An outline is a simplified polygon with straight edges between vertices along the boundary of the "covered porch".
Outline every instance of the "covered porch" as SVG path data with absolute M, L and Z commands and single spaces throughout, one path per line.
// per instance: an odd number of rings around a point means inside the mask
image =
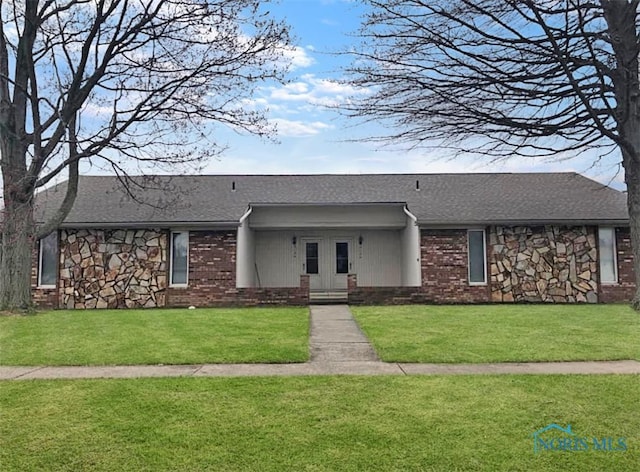
M 243 218 L 238 229 L 237 250 L 237 288 L 251 288 L 299 287 L 302 274 L 309 279 L 310 300 L 315 301 L 346 300 L 350 274 L 360 287 L 415 287 L 421 285 L 419 230 L 412 215 L 403 203 L 382 204 L 322 205 L 263 205 L 251 206 Z

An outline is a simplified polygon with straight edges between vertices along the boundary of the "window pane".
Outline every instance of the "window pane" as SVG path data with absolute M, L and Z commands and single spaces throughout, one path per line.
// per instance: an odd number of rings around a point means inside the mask
M 485 283 L 485 259 L 484 236 L 484 231 L 468 231 L 469 257 L 469 282 L 474 283 Z
M 188 247 L 188 232 L 181 232 L 179 233 L 172 233 L 172 275 L 171 284 L 187 284 L 188 278 L 187 269 Z
M 599 238 L 600 260 L 601 281 L 604 282 L 613 283 L 617 282 L 616 272 L 615 245 L 614 237 L 615 233 L 613 228 L 599 228 Z
M 306 274 L 318 274 L 318 243 L 314 242 L 306 242 Z
M 344 242 L 336 242 L 336 274 L 348 274 L 348 243 Z
M 39 286 L 55 286 L 57 280 L 58 258 L 58 254 L 57 233 L 53 232 L 44 238 L 40 240 L 41 261 Z

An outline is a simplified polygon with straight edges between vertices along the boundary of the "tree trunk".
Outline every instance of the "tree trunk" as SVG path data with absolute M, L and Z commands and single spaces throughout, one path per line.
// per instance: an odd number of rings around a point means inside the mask
M 637 22 L 637 1 L 626 2 L 611 0 L 601 0 L 605 20 L 608 26 L 608 36 L 615 55 L 616 67 L 609 74 L 613 82 L 617 104 L 615 116 L 619 138 L 617 143 L 620 147 L 627 186 L 627 196 L 631 242 L 634 259 L 634 272 L 636 288 L 631 307 L 640 311 L 640 131 L 640 89 Z
M 629 220 L 632 251 L 634 258 L 634 264 L 633 264 L 636 287 L 635 294 L 632 301 L 632 307 L 636 310 L 640 310 L 640 169 L 632 169 L 626 168 L 625 172 L 627 187 L 627 192 L 629 215 Z
M 7 202 L 4 210 L 0 254 L 0 310 L 28 312 L 34 310 L 31 298 L 31 284 L 32 252 L 34 241 L 33 209 L 31 201 L 19 203 Z
M 631 116 L 620 132 L 628 137 L 629 148 L 621 148 L 623 159 L 623 165 L 625 172 L 625 179 L 627 186 L 627 200 L 629 216 L 629 221 L 632 251 L 634 259 L 634 274 L 636 290 L 631 303 L 635 310 L 640 311 L 640 131 L 640 107 L 637 102 L 637 94 Z

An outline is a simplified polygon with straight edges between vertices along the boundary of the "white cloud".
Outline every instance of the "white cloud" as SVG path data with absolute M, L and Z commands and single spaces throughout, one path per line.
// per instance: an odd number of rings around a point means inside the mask
M 291 48 L 287 48 L 284 53 L 285 58 L 289 60 L 293 69 L 297 69 L 309 67 L 315 63 L 315 59 L 308 55 L 307 51 L 304 47 L 296 46 Z M 312 50 L 312 48 L 306 48 Z
M 293 82 L 295 83 L 286 84 L 283 88 L 287 93 L 292 94 L 306 94 L 309 90 L 309 86 L 307 83 L 301 82 Z
M 270 108 L 279 102 L 287 102 L 290 108 L 296 107 L 301 111 L 317 111 L 317 107 L 332 107 L 348 101 L 351 96 L 362 95 L 366 95 L 370 93 L 370 89 L 364 89 L 356 88 L 348 84 L 336 80 L 319 78 L 312 74 L 303 74 L 298 81 L 280 87 L 270 87 L 265 89 L 266 96 L 262 99 L 266 99 Z
M 91 102 L 87 102 L 82 109 L 82 116 L 84 117 L 107 118 L 113 114 L 113 106 L 98 105 L 98 104 Z
M 319 121 L 312 122 L 308 122 L 289 120 L 281 118 L 273 118 L 275 119 L 269 120 L 277 126 L 279 136 L 288 137 L 303 137 L 316 135 L 325 130 L 332 128 L 330 125 Z

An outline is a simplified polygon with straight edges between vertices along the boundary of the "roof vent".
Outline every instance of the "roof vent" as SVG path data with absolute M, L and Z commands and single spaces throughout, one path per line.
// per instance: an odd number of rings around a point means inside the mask
M 420 181 L 418 180 L 416 180 L 416 191 L 420 191 Z
M 233 181 L 232 182 L 231 190 L 234 192 L 236 191 L 236 183 L 237 182 Z

